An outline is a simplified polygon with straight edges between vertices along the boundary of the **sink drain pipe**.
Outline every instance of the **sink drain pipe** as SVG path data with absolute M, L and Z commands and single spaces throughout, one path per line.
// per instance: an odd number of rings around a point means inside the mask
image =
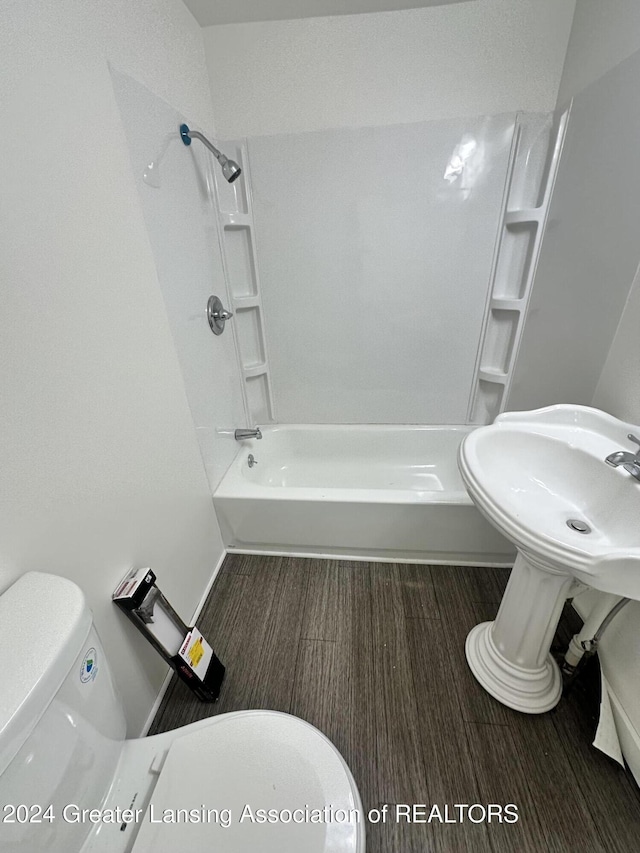
M 605 594 L 602 600 L 594 606 L 586 619 L 580 632 L 572 637 L 564 657 L 564 661 L 561 668 L 565 678 L 572 679 L 581 663 L 594 655 L 597 651 L 600 640 L 608 625 L 631 599 L 609 594 Z

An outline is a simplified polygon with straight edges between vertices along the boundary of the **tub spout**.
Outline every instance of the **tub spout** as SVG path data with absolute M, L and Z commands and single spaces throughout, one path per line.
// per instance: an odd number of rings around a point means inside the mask
M 240 441 L 246 439 L 252 439 L 250 438 L 260 439 L 262 438 L 262 434 L 258 426 L 257 428 L 251 429 L 235 429 L 234 436 L 235 440 Z

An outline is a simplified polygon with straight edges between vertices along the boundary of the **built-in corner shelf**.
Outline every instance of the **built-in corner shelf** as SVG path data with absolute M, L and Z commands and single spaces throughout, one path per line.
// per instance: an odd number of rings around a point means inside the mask
M 490 306 L 492 310 L 512 311 L 521 312 L 525 304 L 525 300 L 519 298 L 491 297 Z
M 508 374 L 496 368 L 481 368 L 478 372 L 478 377 L 479 381 L 494 383 L 500 385 L 505 385 L 508 378 Z
M 253 309 L 261 307 L 261 303 L 260 298 L 256 295 L 252 296 L 244 297 L 237 297 L 233 299 L 235 310 L 240 311 Z
M 224 228 L 252 228 L 252 218 L 248 213 L 234 212 L 226 212 L 220 211 L 219 213 L 222 224 Z
M 535 225 L 542 221 L 544 211 L 542 207 L 536 208 L 526 208 L 506 211 L 504 217 L 504 224 L 507 228 L 519 225 Z
M 225 141 L 225 149 L 241 165 L 243 176 L 229 185 L 218 170 L 213 172 L 217 191 L 219 233 L 230 304 L 234 314 L 233 326 L 235 343 L 243 381 L 243 393 L 249 425 L 272 423 L 275 419 L 272 387 L 269 367 L 256 253 L 249 162 L 246 143 L 242 141 Z
M 259 364 L 253 365 L 243 365 L 243 371 L 245 378 L 250 379 L 268 375 L 268 365 L 264 362 Z
M 491 423 L 504 408 L 508 397 L 541 247 L 542 239 L 569 118 L 568 108 L 555 124 L 548 115 L 518 115 L 511 149 L 498 238 L 494 254 L 489 291 L 468 414 L 468 422 L 475 424 Z

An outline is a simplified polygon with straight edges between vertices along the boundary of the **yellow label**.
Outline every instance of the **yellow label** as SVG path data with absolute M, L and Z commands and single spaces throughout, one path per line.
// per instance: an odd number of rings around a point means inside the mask
M 192 668 L 197 668 L 198 664 L 204 655 L 204 651 L 202 641 L 202 637 L 199 637 L 189 650 L 188 655 Z

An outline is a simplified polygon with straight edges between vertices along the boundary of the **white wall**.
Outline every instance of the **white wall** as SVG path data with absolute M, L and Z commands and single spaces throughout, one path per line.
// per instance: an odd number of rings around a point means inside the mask
M 638 332 L 638 318 L 640 314 L 640 274 L 637 274 L 593 398 L 594 405 L 640 427 L 640 338 Z M 640 749 L 640 602 L 632 602 L 622 611 L 603 638 L 599 653 L 602 664 L 612 688 L 618 697 L 637 734 L 638 744 Z M 640 754 L 636 753 L 635 775 L 640 784 Z M 632 489 L 638 487 L 632 480 L 628 485 Z M 637 86 L 640 91 L 640 73 Z M 630 442 L 627 449 L 634 449 Z
M 125 701 L 130 733 L 141 731 L 167 668 L 109 600 L 117 581 L 130 566 L 153 566 L 168 597 L 185 618 L 191 617 L 223 549 L 160 291 L 107 63 L 112 61 L 207 128 L 211 126 L 211 110 L 200 30 L 179 0 L 42 1 L 6 0 L 0 8 L 0 99 L 5 129 L 0 160 L 0 279 L 3 294 L 0 316 L 0 397 L 3 414 L 0 447 L 0 588 L 28 569 L 50 571 L 73 579 L 86 591 Z
M 518 111 L 547 112 L 555 105 L 575 0 L 476 0 L 472 2 L 395 12 L 205 27 L 204 35 L 218 134 L 223 138 L 297 132 L 335 127 L 371 126 Z
M 640 48 L 640 4 L 635 0 L 577 0 L 557 102 L 561 105 Z
M 640 271 L 635 277 L 627 302 L 597 385 L 593 400 L 594 405 L 612 413 L 623 420 L 640 425 L 640 339 L 637 320 L 640 316 Z

